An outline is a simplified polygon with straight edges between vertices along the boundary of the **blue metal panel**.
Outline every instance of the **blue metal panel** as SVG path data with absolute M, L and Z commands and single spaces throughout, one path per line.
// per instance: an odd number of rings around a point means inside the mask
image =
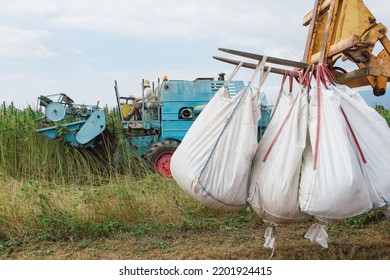
M 160 141 L 166 139 L 175 139 L 181 141 L 194 121 L 196 116 L 194 118 L 184 119 L 180 119 L 179 114 L 181 108 L 192 107 L 207 104 L 218 90 L 224 85 L 225 81 L 198 80 L 196 81 L 166 81 L 161 88 L 160 96 L 162 104 L 161 107 L 161 128 Z M 232 81 L 227 88 L 230 95 L 232 96 L 236 94 L 244 87 L 244 83 L 241 81 Z
M 87 120 L 80 130 L 77 132 L 76 137 L 77 142 L 81 144 L 85 144 L 90 141 L 96 137 L 104 131 L 106 127 L 106 123 L 105 116 L 104 112 L 100 110 L 95 110 Z
M 35 131 L 51 139 L 62 139 L 71 145 L 77 147 L 94 147 L 94 139 L 88 142 L 84 143 L 84 145 L 80 144 L 76 139 L 76 135 L 78 131 L 82 128 L 86 121 L 80 121 L 71 123 L 65 124 L 63 124 L 59 126 L 54 126 L 37 130 Z
M 131 143 L 137 148 L 138 152 L 139 155 L 143 156 L 147 151 L 150 147 L 152 145 L 158 141 L 158 136 L 156 135 L 152 135 L 150 136 L 134 136 L 130 138 L 129 138 Z
M 264 107 L 262 105 L 261 110 L 261 118 L 258 123 L 258 141 L 260 141 L 268 125 L 270 119 L 271 113 L 272 108 Z
M 201 80 L 197 81 L 170 81 L 164 82 L 161 91 L 161 101 L 166 101 L 201 102 L 209 101 L 212 97 L 219 89 L 226 82 L 222 81 Z M 232 81 L 227 88 L 230 95 L 232 96 L 239 92 L 244 86 L 243 81 Z
M 161 94 L 161 102 L 169 101 L 184 102 L 189 102 L 193 101 L 198 102 L 206 102 L 211 99 L 213 95 L 210 84 L 211 81 L 169 81 L 162 87 Z
M 158 120 L 154 120 L 152 121 L 144 121 L 143 124 L 145 129 L 150 129 L 154 128 L 155 129 L 159 129 L 160 127 L 160 122 Z
M 163 121 L 162 124 L 162 128 L 161 137 L 160 135 L 161 140 L 170 139 L 175 139 L 179 141 L 182 141 L 185 135 L 190 127 L 193 123 L 195 121 L 191 120 L 180 120 L 176 121 Z
M 194 120 L 179 119 L 179 112 L 181 108 L 207 104 L 213 96 L 214 92 L 212 91 L 211 82 L 213 81 L 169 81 L 162 87 L 161 96 L 162 105 L 161 108 L 161 126 L 160 141 L 167 139 L 175 139 L 181 142 Z

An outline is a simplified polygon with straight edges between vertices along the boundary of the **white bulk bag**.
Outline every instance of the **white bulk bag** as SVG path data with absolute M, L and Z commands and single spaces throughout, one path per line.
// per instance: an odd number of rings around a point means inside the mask
M 351 144 L 355 150 L 358 159 L 364 174 L 370 194 L 371 199 L 374 207 L 378 208 L 389 204 L 390 200 L 390 129 L 385 120 L 376 110 L 368 106 L 359 93 L 346 86 L 340 85 L 332 86 L 332 90 L 343 98 L 341 105 L 344 114 L 350 128 L 349 133 Z
M 322 220 L 336 220 L 350 217 L 361 214 L 373 208 L 370 196 L 358 159 L 349 139 L 347 124 L 340 109 L 342 98 L 336 95 L 332 89 L 325 88 L 322 84 L 318 83 L 317 87 L 312 88 L 310 93 L 311 97 L 309 107 L 309 119 L 308 124 L 310 141 L 305 150 L 303 157 L 299 198 L 301 210 Z
M 265 221 L 275 224 L 279 224 L 308 219 L 310 216 L 300 211 L 299 200 L 299 183 L 302 154 L 304 150 L 306 142 L 307 128 L 308 103 L 306 91 L 301 88 L 295 96 L 282 90 L 268 127 L 260 142 L 253 162 L 248 202 L 250 203 L 252 209 Z
M 239 210 L 247 207 L 249 178 L 252 162 L 257 146 L 257 133 L 260 114 L 258 96 L 251 96 L 251 90 L 249 86 L 230 99 L 226 88 L 222 87 L 205 107 L 188 131 L 183 140 L 173 155 L 171 161 L 171 172 L 174 179 L 182 189 L 199 202 L 209 207 L 226 210 Z M 259 66 L 255 72 L 259 71 Z

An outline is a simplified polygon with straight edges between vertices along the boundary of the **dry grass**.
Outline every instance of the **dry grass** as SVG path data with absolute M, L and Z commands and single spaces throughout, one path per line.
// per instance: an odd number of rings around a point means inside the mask
M 262 247 L 264 240 L 263 235 L 266 227 L 256 215 L 248 209 L 239 212 L 227 213 L 206 208 L 190 198 L 172 181 L 151 175 L 139 180 L 127 177 L 122 180 L 113 180 L 109 184 L 95 187 L 71 185 L 34 184 L 33 182 L 3 181 L 0 196 L 0 259 L 195 259 L 269 259 L 271 251 Z M 273 259 L 390 259 L 390 222 L 381 215 L 373 215 L 364 219 L 358 217 L 354 220 L 332 223 L 328 225 L 329 249 L 325 249 L 303 238 L 310 226 L 309 222 L 276 227 L 277 245 Z
M 85 259 L 92 260 L 157 260 L 161 259 L 176 260 L 246 260 L 269 259 L 272 252 L 262 246 L 265 227 L 262 223 L 245 223 L 233 230 L 229 230 L 223 227 L 218 227 L 211 229 L 182 231 L 172 230 L 162 230 L 149 235 L 136 236 L 129 233 L 123 233 L 106 238 L 53 242 L 48 241 L 32 242 L 0 250 L 0 259 L 58 259 L 65 260 L 74 259 L 81 260 Z M 278 260 L 370 260 L 390 259 L 390 222 L 384 220 L 377 223 L 354 229 L 346 235 L 342 225 L 333 225 L 329 233 L 329 248 L 325 249 L 303 238 L 305 232 L 311 224 L 306 223 L 302 224 L 285 226 L 277 230 L 277 247 L 272 259 Z M 339 235 L 338 231 L 344 232 Z

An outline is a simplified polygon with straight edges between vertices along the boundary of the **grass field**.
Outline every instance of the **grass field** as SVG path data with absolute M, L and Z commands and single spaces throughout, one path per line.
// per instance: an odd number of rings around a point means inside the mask
M 60 141 L 51 141 L 35 133 L 37 112 L 29 108 L 21 110 L 2 104 L 0 116 L 0 259 L 269 259 L 271 251 L 263 248 L 265 225 L 249 208 L 238 212 L 228 213 L 207 208 L 188 197 L 173 181 L 153 174 L 136 159 L 129 158 L 125 166 L 118 167 L 109 155 L 103 160 L 88 152 L 71 148 Z M 325 249 L 303 238 L 310 226 L 310 222 L 277 227 L 277 246 L 273 259 L 390 259 L 390 223 L 381 212 L 375 211 L 354 218 L 328 224 L 329 249 Z M 390 122 L 389 109 L 380 112 Z

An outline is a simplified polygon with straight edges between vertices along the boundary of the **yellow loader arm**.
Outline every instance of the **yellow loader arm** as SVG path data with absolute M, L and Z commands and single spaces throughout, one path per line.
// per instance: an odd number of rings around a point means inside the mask
M 369 85 L 373 87 L 374 94 L 379 96 L 385 94 L 386 90 L 386 85 L 390 78 L 390 42 L 386 35 L 388 30 L 383 24 L 377 23 L 376 19 L 364 4 L 362 0 L 316 0 L 314 9 L 304 17 L 303 25 L 309 26 L 309 30 L 303 59 L 307 64 L 321 62 L 328 65 L 338 81 L 351 87 L 359 87 Z M 357 65 L 358 69 L 349 72 L 341 71 L 337 67 L 333 68 L 336 62 L 340 58 L 343 60 L 349 60 L 353 62 Z M 379 40 L 384 48 L 376 55 L 373 54 L 374 47 Z
M 377 23 L 376 19 L 364 4 L 362 0 L 315 0 L 314 9 L 304 17 L 303 24 L 309 28 L 303 60 L 299 62 L 272 57 L 268 57 L 267 62 L 292 67 L 296 70 L 304 68 L 311 64 L 323 63 L 327 65 L 339 83 L 353 88 L 371 85 L 376 96 L 385 95 L 387 83 L 390 79 L 390 42 L 386 35 L 388 30 L 383 24 Z M 263 55 L 248 53 L 219 47 L 221 51 L 257 60 L 263 60 Z M 358 69 L 349 71 L 335 65 L 340 58 L 342 61 L 349 60 L 356 64 Z M 239 64 L 241 61 L 218 57 L 213 58 L 232 64 Z M 373 54 L 374 47 L 379 40 L 383 48 L 377 55 Z M 271 72 L 282 74 L 287 70 L 272 67 Z M 243 67 L 254 68 L 256 64 L 244 63 Z

